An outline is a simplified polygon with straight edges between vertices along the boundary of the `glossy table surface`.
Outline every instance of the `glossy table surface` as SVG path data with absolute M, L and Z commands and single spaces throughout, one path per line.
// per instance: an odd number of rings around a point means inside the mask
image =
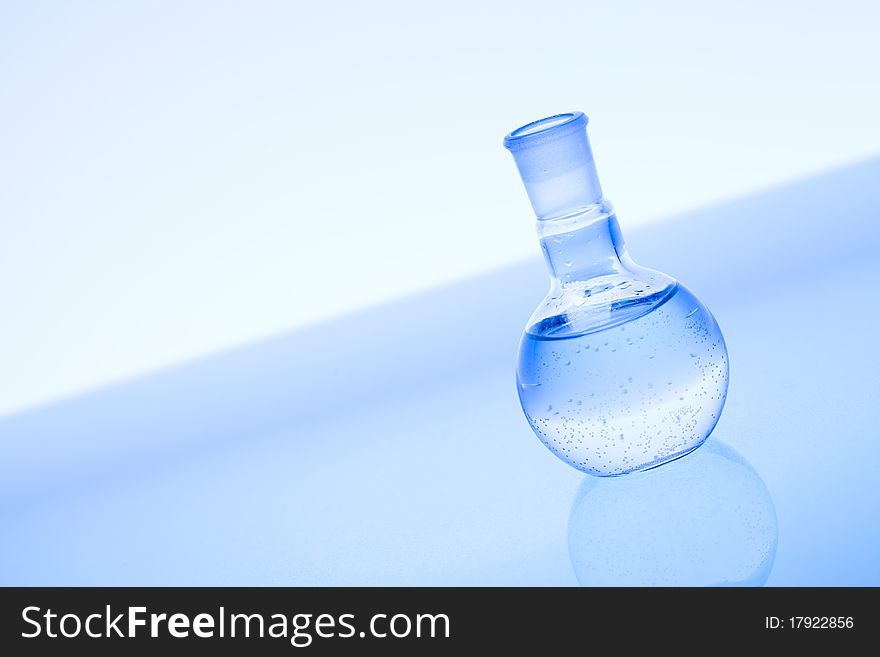
M 513 355 L 524 323 L 546 290 L 546 273 L 536 260 L 334 321 L 186 364 L 0 420 L 0 585 L 49 585 L 576 585 L 577 555 L 596 555 L 596 533 L 619 531 L 620 514 L 593 507 L 589 532 L 575 500 L 585 477 L 556 459 L 536 440 L 520 411 L 513 378 Z M 768 557 L 769 585 L 880 585 L 880 330 L 880 158 L 833 172 L 630 232 L 619 217 L 632 255 L 638 263 L 665 271 L 685 283 L 711 308 L 724 332 L 730 354 L 731 382 L 727 405 L 711 440 L 734 449 L 768 492 L 779 543 Z M 700 583 L 690 562 L 717 548 L 715 576 L 735 582 L 735 550 L 706 532 L 725 531 L 723 514 L 707 529 L 687 519 L 689 502 L 709 491 L 747 518 L 757 513 L 727 478 L 694 466 L 706 446 L 668 468 L 696 471 L 668 489 L 671 525 L 704 553 L 696 558 L 690 550 L 670 550 L 655 583 Z M 655 484 L 625 478 L 598 481 L 604 491 L 590 503 L 629 505 L 635 519 L 638 499 Z M 633 540 L 626 558 L 643 565 L 653 563 Z M 636 537 L 649 531 L 632 521 L 627 528 Z

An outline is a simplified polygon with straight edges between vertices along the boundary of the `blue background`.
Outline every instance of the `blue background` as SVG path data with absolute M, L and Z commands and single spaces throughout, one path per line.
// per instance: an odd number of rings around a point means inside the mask
M 546 290 L 546 274 L 536 258 L 417 295 L 0 419 L 0 584 L 576 584 L 566 542 L 571 507 L 584 476 L 555 459 L 533 436 L 519 409 L 513 376 L 514 352 L 525 321 Z M 766 484 L 778 517 L 778 548 L 768 585 L 880 585 L 880 499 L 877 482 L 880 441 L 876 291 L 880 282 L 880 158 L 632 230 L 620 219 L 634 260 L 680 278 L 712 309 L 726 337 L 732 366 L 728 402 L 713 437 L 736 449 Z
M 873 83 L 880 54 L 880 4 L 869 0 L 742 0 L 732 4 L 696 0 L 555 0 L 537 12 L 533 0 L 392 0 L 317 2 L 214 0 L 3 0 L 0 11 L 0 418 L 161 370 L 522 263 L 538 255 L 532 212 L 501 136 L 536 118 L 580 109 L 587 114 L 601 184 L 631 240 L 637 229 L 880 155 L 880 85 Z M 827 221 L 818 209 L 802 218 L 808 223 Z M 746 251 L 737 269 L 757 267 Z

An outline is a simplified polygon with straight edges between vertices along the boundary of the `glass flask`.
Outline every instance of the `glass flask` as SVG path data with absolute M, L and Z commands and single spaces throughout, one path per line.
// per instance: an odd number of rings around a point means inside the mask
M 614 211 L 602 194 L 586 130 L 587 118 L 581 111 L 545 118 L 516 129 L 504 138 L 504 145 L 512 153 L 537 218 L 537 231 L 551 279 L 550 291 L 532 315 L 520 343 L 517 367 L 518 392 L 523 410 L 536 435 L 557 457 L 587 474 L 613 476 L 650 468 L 684 455 L 705 441 L 718 421 L 728 390 L 728 359 L 724 340 L 714 317 L 688 289 L 666 274 L 639 266 L 628 255 Z

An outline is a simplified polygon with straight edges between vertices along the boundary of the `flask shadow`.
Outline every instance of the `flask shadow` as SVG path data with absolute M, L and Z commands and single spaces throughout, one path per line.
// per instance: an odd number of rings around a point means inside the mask
M 761 477 L 742 456 L 720 441 L 710 438 L 703 446 L 686 456 L 654 469 L 614 478 L 585 477 L 575 497 L 570 514 L 568 528 L 569 555 L 577 578 L 581 586 L 760 586 L 766 582 L 774 563 L 777 545 L 777 519 L 772 499 Z

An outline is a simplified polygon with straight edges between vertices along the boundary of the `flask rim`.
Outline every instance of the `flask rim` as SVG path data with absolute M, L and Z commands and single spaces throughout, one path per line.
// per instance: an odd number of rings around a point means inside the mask
M 540 143 L 545 143 L 570 134 L 578 130 L 584 129 L 588 121 L 588 117 L 581 111 L 558 114 L 533 121 L 517 128 L 504 137 L 503 145 L 509 150 L 514 151 Z

